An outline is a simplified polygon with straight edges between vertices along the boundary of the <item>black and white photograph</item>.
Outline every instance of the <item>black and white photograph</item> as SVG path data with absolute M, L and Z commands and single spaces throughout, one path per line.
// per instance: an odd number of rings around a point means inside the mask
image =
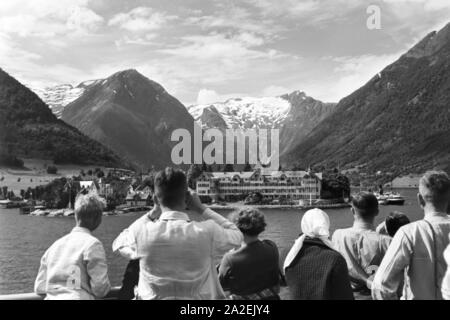
M 450 0 L 1 0 L 0 5 L 0 301 L 81 300 L 161 300 L 180 301 L 168 310 L 167 319 L 273 319 L 286 300 L 450 300 Z

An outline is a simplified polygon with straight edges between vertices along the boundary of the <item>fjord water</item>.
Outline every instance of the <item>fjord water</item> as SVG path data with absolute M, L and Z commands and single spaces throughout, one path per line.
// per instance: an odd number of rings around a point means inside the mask
M 73 218 L 57 218 L 24 216 L 19 214 L 18 210 L 10 210 L 0 209 L 0 294 L 6 294 L 32 292 L 34 280 L 38 270 L 41 256 L 53 242 L 70 231 L 74 224 Z M 280 254 L 283 259 L 287 252 L 300 232 L 300 220 L 304 212 L 296 210 L 264 210 L 268 226 L 262 237 L 275 241 L 280 249 Z M 103 242 L 107 254 L 109 269 L 109 274 L 111 281 L 114 286 L 120 285 L 123 273 L 126 266 L 126 260 L 111 252 L 111 244 L 117 235 L 140 216 L 138 213 L 133 215 L 104 217 L 102 224 L 93 234 Z M 380 214 L 377 219 L 377 223 L 381 222 L 389 212 L 396 210 L 404 212 L 413 220 L 418 220 L 423 216 L 416 200 L 417 189 L 399 190 L 406 199 L 405 206 L 380 206 Z M 326 210 L 330 217 L 332 227 L 332 231 L 336 229 L 351 226 L 352 222 L 352 216 L 349 208 Z M 223 211 L 222 214 L 226 215 L 230 212 Z

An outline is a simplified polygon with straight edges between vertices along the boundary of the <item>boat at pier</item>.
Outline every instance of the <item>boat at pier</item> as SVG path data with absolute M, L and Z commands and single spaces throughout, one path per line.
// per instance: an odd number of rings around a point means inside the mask
M 31 213 L 37 210 L 43 210 L 47 208 L 45 206 L 37 205 L 28 205 L 30 206 L 25 206 L 20 208 L 20 214 L 25 215 L 31 215 Z
M 391 192 L 389 192 L 384 194 L 376 193 L 375 194 L 376 198 L 377 198 L 379 205 L 403 205 L 405 202 L 405 198 L 398 193 Z
M 396 193 L 392 193 L 388 195 L 387 200 L 387 204 L 392 205 L 402 205 L 405 203 L 405 199 L 400 194 Z
M 50 217 L 60 217 L 64 216 L 65 209 L 64 211 L 64 209 L 59 209 L 61 210 L 51 210 L 49 214 L 47 215 Z
M 30 215 L 33 216 L 45 216 L 49 215 L 50 211 L 45 209 L 45 208 L 41 209 L 37 209 L 31 212 Z
M 8 207 L 9 203 L 11 203 L 11 201 L 7 199 L 8 200 L 0 200 L 0 208 L 5 209 Z
M 63 214 L 64 217 L 70 217 L 75 215 L 73 214 L 75 214 L 73 209 L 66 209 Z
M 376 193 L 375 194 L 375 195 L 378 201 L 379 205 L 387 205 L 388 203 L 387 198 L 388 200 L 388 196 L 384 194 Z

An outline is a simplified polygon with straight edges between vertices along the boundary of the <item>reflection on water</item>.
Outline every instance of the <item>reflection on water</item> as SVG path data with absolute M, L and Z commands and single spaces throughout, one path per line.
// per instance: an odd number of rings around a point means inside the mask
M 67 233 L 73 228 L 74 223 L 72 218 L 55 218 L 24 216 L 20 215 L 17 210 L 8 210 L 0 209 L 0 294 L 32 292 L 34 280 L 38 270 L 40 258 L 45 251 L 53 242 Z M 303 212 L 292 210 L 264 210 L 268 226 L 262 237 L 275 241 L 279 247 L 282 259 L 286 255 L 288 250 L 300 232 L 300 219 Z M 126 227 L 140 216 L 135 214 L 134 215 L 105 217 L 99 229 L 93 234 L 102 241 L 106 249 L 109 267 L 109 275 L 114 286 L 119 285 L 127 262 L 111 252 L 111 244 L 115 237 Z M 421 219 L 421 211 L 417 204 L 416 197 L 417 190 L 399 190 L 406 199 L 405 205 L 400 207 L 390 206 L 379 207 L 381 211 L 376 223 L 381 222 L 390 211 L 397 210 L 407 213 L 411 220 Z M 350 226 L 352 222 L 352 216 L 349 208 L 327 210 L 331 220 L 332 230 Z M 228 214 L 225 210 L 222 214 Z

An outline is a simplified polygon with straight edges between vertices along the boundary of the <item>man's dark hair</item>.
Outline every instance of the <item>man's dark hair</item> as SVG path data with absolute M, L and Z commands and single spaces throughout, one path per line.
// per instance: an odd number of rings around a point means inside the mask
M 429 171 L 420 179 L 419 186 L 419 191 L 425 201 L 435 204 L 450 203 L 450 179 L 446 172 L 440 171 Z
M 374 218 L 378 213 L 378 201 L 373 193 L 366 192 L 362 192 L 352 196 L 352 205 L 354 209 L 358 214 L 358 215 L 364 219 Z
M 231 214 L 230 220 L 235 223 L 242 233 L 246 235 L 253 236 L 257 236 L 265 230 L 266 225 L 265 218 L 262 212 L 256 209 L 252 208 L 243 208 Z
M 403 226 L 410 223 L 410 221 L 408 217 L 403 213 L 401 212 L 396 211 L 392 212 L 387 216 L 385 220 L 386 230 L 389 235 L 389 236 L 394 237 L 394 236 L 399 229 Z
M 184 200 L 187 190 L 187 179 L 185 174 L 182 170 L 169 167 L 157 173 L 154 181 L 155 193 L 161 205 L 170 208 L 182 204 L 183 198 Z

